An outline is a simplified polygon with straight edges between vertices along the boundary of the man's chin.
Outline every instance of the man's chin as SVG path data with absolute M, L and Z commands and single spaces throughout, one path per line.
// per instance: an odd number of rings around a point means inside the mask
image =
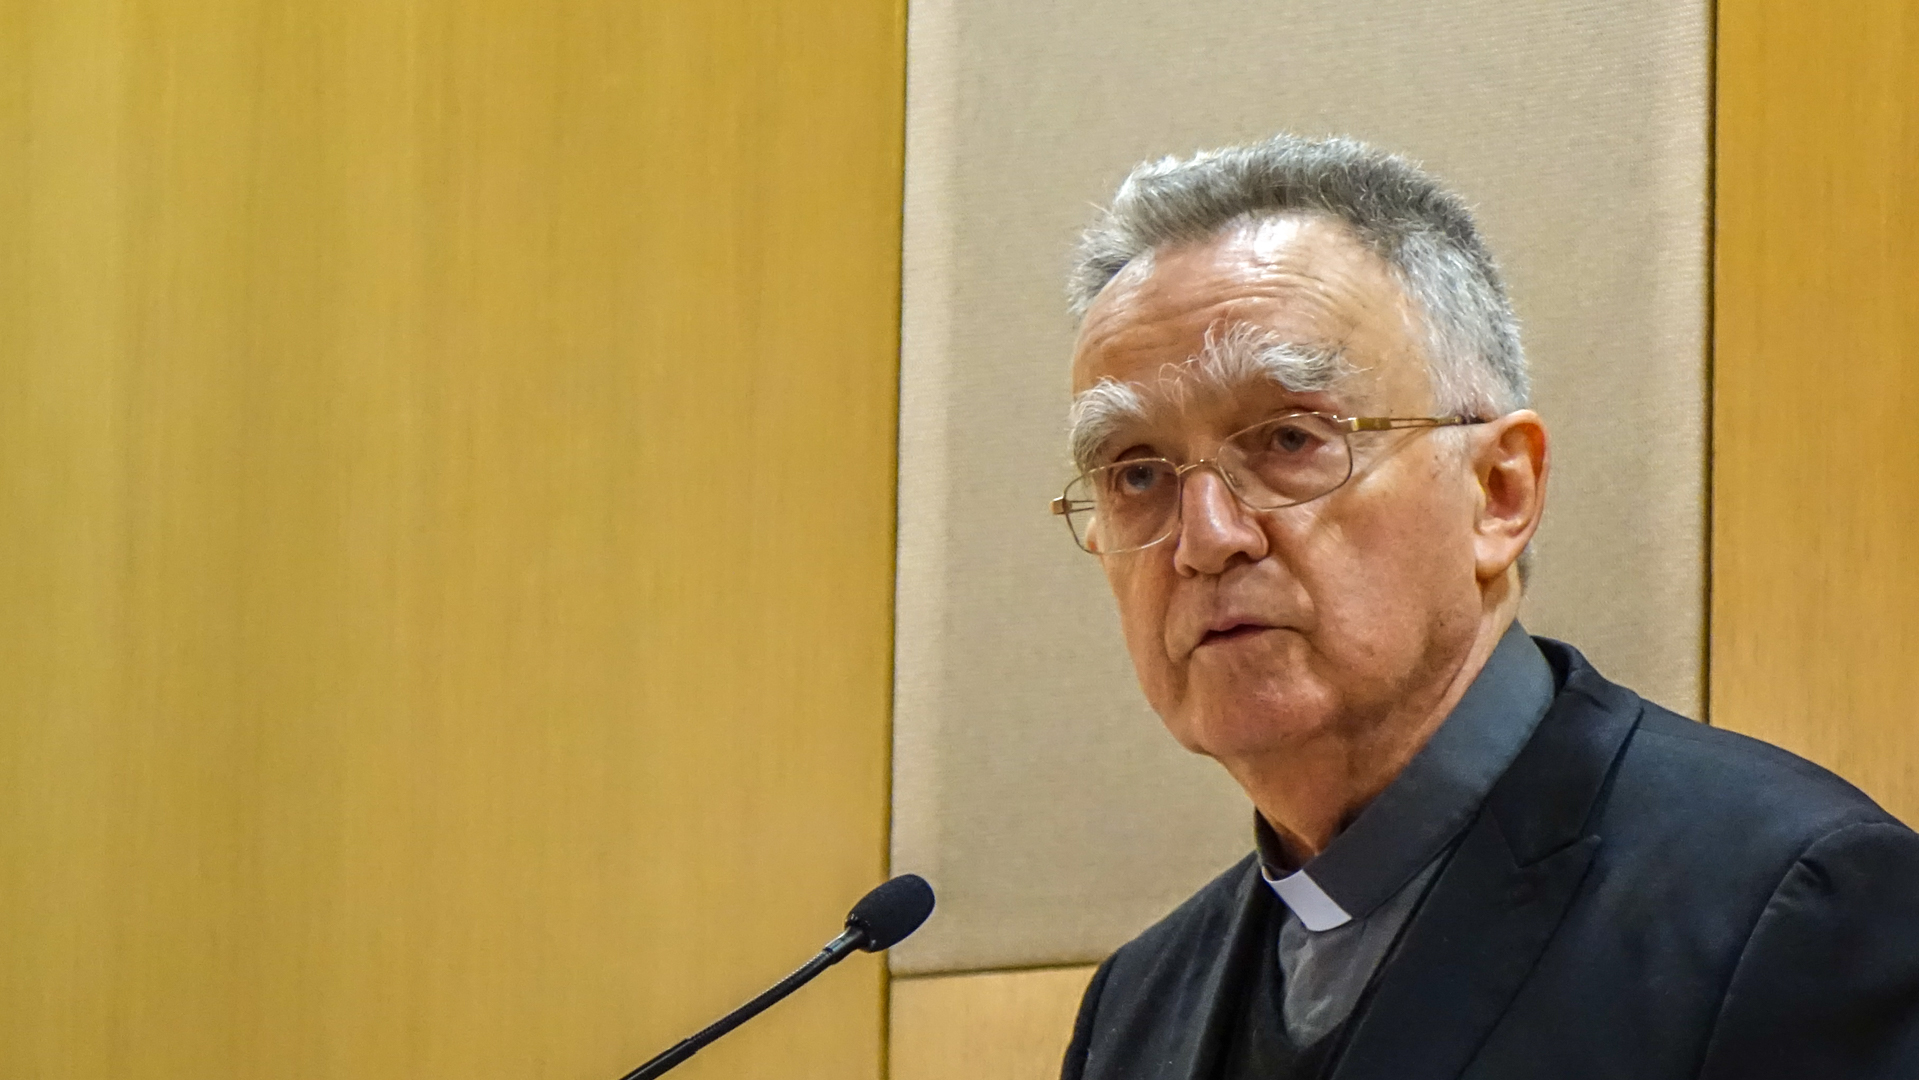
M 1186 748 L 1221 760 L 1264 755 L 1310 740 L 1330 728 L 1334 713 L 1327 696 L 1303 686 L 1267 686 L 1240 689 L 1227 693 L 1207 693 L 1204 687 L 1194 687 L 1180 709 L 1175 734 Z

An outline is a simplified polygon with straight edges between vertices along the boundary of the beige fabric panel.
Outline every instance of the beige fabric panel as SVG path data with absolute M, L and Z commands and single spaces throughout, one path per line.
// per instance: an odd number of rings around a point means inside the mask
M 1074 963 L 1100 958 L 1249 848 L 1247 804 L 1212 764 L 1179 752 L 1136 692 L 1100 574 L 1045 509 L 1065 478 L 1066 362 L 1073 326 L 1062 310 L 1062 281 L 1074 235 L 1135 160 L 1288 130 L 1350 133 L 1414 155 L 1451 180 L 1476 206 L 1510 279 L 1555 445 L 1553 493 L 1525 618 L 1532 629 L 1576 641 L 1604 671 L 1683 711 L 1698 708 L 1702 657 L 1705 265 L 1709 14 L 1703 0 L 1256 3 L 1214 0 L 1168 5 L 1130 0 L 916 0 L 910 15 L 893 863 L 925 873 L 941 891 L 941 913 L 892 960 L 897 973 Z
M 1089 966 L 912 977 L 892 982 L 888 1080 L 1051 1080 L 1058 1076 L 1081 998 L 1096 969 Z

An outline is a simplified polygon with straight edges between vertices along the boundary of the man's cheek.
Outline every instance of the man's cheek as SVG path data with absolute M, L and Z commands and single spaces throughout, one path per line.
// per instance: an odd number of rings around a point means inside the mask
M 1179 679 L 1176 663 L 1171 655 L 1165 633 L 1163 611 L 1144 611 L 1136 609 L 1130 613 L 1122 612 L 1123 637 L 1140 687 L 1149 704 L 1162 713 L 1173 704 Z

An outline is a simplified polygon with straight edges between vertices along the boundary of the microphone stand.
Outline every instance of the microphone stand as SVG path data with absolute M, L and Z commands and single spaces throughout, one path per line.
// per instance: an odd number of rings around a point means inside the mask
M 792 993 L 860 947 L 866 941 L 867 933 L 863 927 L 851 926 L 828 944 L 813 958 L 778 983 L 701 1031 L 675 1045 L 626 1075 L 622 1080 L 654 1080 L 690 1058 L 700 1050 Z

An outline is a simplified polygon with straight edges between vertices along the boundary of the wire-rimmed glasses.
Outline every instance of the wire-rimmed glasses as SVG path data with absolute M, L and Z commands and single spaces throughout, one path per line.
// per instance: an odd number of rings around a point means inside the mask
M 1426 417 L 1341 417 L 1319 412 L 1293 411 L 1262 421 L 1225 438 L 1215 455 L 1181 465 L 1159 457 L 1128 458 L 1083 472 L 1051 504 L 1053 514 L 1063 516 L 1078 547 L 1095 555 L 1121 554 L 1153 546 L 1178 531 L 1184 476 L 1201 467 L 1212 468 L 1241 502 L 1255 511 L 1274 510 L 1318 499 L 1343 485 L 1353 474 L 1353 456 L 1348 436 L 1361 432 L 1478 424 L 1486 421 L 1468 416 Z

